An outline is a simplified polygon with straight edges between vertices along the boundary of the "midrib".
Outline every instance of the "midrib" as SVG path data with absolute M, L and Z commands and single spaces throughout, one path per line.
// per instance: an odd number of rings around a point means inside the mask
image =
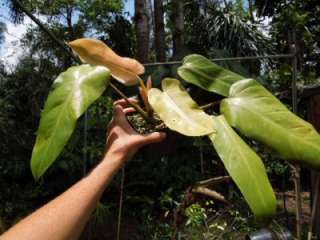
M 202 125 L 198 124 L 194 121 L 191 120 L 193 119 L 188 118 L 184 112 L 180 109 L 179 105 L 175 102 L 174 101 L 170 96 L 170 95 L 165 92 L 163 92 L 170 103 L 170 105 L 174 108 L 176 113 L 183 119 L 189 123 L 193 126 L 197 128 L 201 128 L 204 129 L 204 127 Z
M 56 123 L 54 125 L 53 130 L 53 134 L 48 138 L 44 156 L 47 156 L 48 151 L 52 141 L 53 137 L 54 136 L 55 136 L 56 131 L 60 123 L 62 116 L 65 111 L 66 106 L 68 105 L 70 98 L 72 98 L 73 94 L 73 93 L 71 90 L 70 93 L 67 98 L 67 101 L 64 101 L 61 107 L 62 107 L 62 110 L 60 111 L 59 112 Z M 42 170 L 42 167 L 43 161 L 40 161 L 40 167 Z M 52 109 L 48 112 L 49 113 Z
M 246 167 L 248 170 L 251 176 L 254 178 L 254 175 L 250 167 L 249 166 L 248 161 L 245 159 L 247 159 L 243 154 L 242 149 L 239 149 L 241 150 L 237 152 L 240 152 L 241 158 L 244 159 L 244 160 Z M 261 193 L 258 183 L 257 185 L 255 180 L 254 182 L 254 186 L 255 184 L 257 191 L 258 189 L 258 193 L 260 198 L 263 203 L 264 206 L 267 207 L 266 201 L 264 199 L 262 192 Z M 227 128 L 227 131 L 225 131 L 231 140 L 231 141 L 235 143 L 234 144 L 233 146 L 238 146 L 237 142 L 233 139 L 232 135 L 228 130 Z M 226 129 L 225 126 L 224 128 Z M 218 121 L 220 121 L 219 119 Z M 223 127 L 223 124 L 222 125 Z

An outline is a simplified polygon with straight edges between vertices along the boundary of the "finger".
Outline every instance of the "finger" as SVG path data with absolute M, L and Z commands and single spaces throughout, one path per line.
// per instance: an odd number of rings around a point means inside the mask
M 113 118 L 115 119 L 113 119 L 116 124 L 119 120 L 120 121 L 126 120 L 125 113 L 124 115 L 123 108 L 119 105 L 115 105 L 113 109 Z
M 124 114 L 127 114 L 132 113 L 136 111 L 133 107 L 131 107 L 123 109 Z
M 142 145 L 154 143 L 163 141 L 165 139 L 166 135 L 165 133 L 161 132 L 153 132 L 153 133 L 142 135 L 141 142 Z
M 123 99 L 121 99 L 114 101 L 113 105 L 114 104 L 115 105 L 119 105 L 123 107 L 124 108 L 125 108 L 129 105 L 127 101 L 127 100 Z M 137 102 L 139 101 L 134 98 L 128 98 L 128 100 L 130 103 L 139 103 Z

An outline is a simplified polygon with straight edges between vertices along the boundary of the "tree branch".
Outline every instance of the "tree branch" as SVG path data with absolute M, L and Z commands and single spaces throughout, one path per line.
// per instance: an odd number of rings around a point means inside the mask
M 229 204 L 228 202 L 223 195 L 213 190 L 209 189 L 205 187 L 198 186 L 193 188 L 192 187 L 192 192 L 195 193 L 197 193 L 208 196 L 212 198 L 221 202 L 223 202 Z
M 56 38 L 56 36 L 41 23 L 40 20 L 39 20 L 28 10 L 17 0 L 12 0 L 21 10 L 23 12 L 29 17 L 30 17 L 32 21 L 36 23 L 36 25 L 38 25 L 40 29 L 47 33 L 50 38 L 55 42 L 70 56 L 77 62 L 79 62 L 79 59 L 75 56 L 72 53 L 67 46 L 67 45 L 62 42 Z
M 196 184 L 196 186 L 207 187 L 223 182 L 227 182 L 231 180 L 231 177 L 229 176 L 222 176 L 218 177 L 212 178 L 205 180 L 201 181 Z

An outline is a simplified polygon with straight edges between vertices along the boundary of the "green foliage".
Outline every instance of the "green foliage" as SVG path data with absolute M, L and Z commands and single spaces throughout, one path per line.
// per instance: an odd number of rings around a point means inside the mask
M 31 162 L 31 167 L 33 175 L 37 179 L 41 177 L 48 168 L 57 158 L 68 141 L 76 125 L 77 120 L 86 110 L 104 91 L 108 83 L 110 75 L 109 71 L 103 67 L 92 67 L 88 65 L 83 65 L 81 66 L 73 67 L 58 76 L 58 77 L 54 82 L 52 91 L 49 95 L 44 108 L 38 131 L 36 142 L 33 150 Z
M 108 35 L 107 36 L 103 36 L 102 39 L 107 42 L 110 47 L 121 56 L 124 56 L 133 57 L 135 53 L 135 38 L 133 26 L 131 22 L 124 16 L 120 15 L 116 15 L 111 24 L 108 25 L 110 25 L 107 30 Z M 130 41 L 127 40 L 130 39 Z
M 234 84 L 230 90 L 230 98 L 223 100 L 221 107 L 221 111 L 225 116 L 230 125 L 236 128 L 245 135 L 255 140 L 262 142 L 276 151 L 283 159 L 300 163 L 319 170 L 320 164 L 318 156 L 320 153 L 320 137 L 314 127 L 289 111 L 284 105 L 262 86 L 254 80 L 250 79 L 245 79 Z
M 182 67 L 178 70 L 180 75 L 185 80 L 210 91 L 210 90 L 230 97 L 223 100 L 221 106 L 221 111 L 225 116 L 230 125 L 236 128 L 244 135 L 259 141 L 265 144 L 278 152 L 281 157 L 287 160 L 296 161 L 314 168 L 319 168 L 319 162 L 316 156 L 319 154 L 319 135 L 313 127 L 292 113 L 278 100 L 270 93 L 258 83 L 251 79 L 244 79 L 242 77 L 215 65 L 205 58 L 197 55 L 187 56 Z M 228 144 L 236 139 L 241 140 L 234 135 L 230 134 L 231 129 L 226 122 L 215 121 L 215 123 L 218 133 L 209 136 L 213 142 L 229 173 L 240 189 L 256 216 L 266 216 L 275 212 L 276 201 L 270 185 L 267 178 L 263 164 L 257 155 L 243 142 L 236 144 L 231 144 L 232 150 L 227 149 Z M 254 159 L 250 161 L 249 169 L 238 176 L 239 170 L 233 168 L 231 164 L 235 160 L 233 156 L 243 156 L 243 160 Z M 261 188 L 261 183 L 256 186 L 249 186 L 245 183 L 254 183 L 258 175 L 263 178 L 262 182 L 267 185 Z M 225 85 L 225 78 L 231 82 L 223 91 L 219 81 Z M 248 175 L 250 178 L 250 173 L 256 173 L 258 168 L 262 173 L 251 175 L 252 180 L 248 181 Z M 234 154 L 231 150 L 238 151 L 234 146 L 240 146 L 238 154 Z M 194 59 L 201 63 L 195 64 L 187 59 Z M 263 193 L 252 195 L 254 188 L 256 193 L 263 189 Z M 270 131 L 275 137 L 269 138 Z M 256 122 L 256 126 L 249 123 Z M 225 131 L 229 131 L 229 134 L 224 134 Z M 219 141 L 214 141 L 216 136 Z M 260 200 L 255 199 L 260 195 Z M 244 168 L 247 164 L 241 164 Z M 255 206 L 258 202 L 261 206 Z M 258 164 L 253 167 L 254 162 Z M 187 73 L 183 69 L 188 69 Z M 243 153 L 248 153 L 245 157 Z M 249 170 L 252 166 L 254 170 Z M 210 66 L 210 72 L 207 66 Z M 227 154 L 231 154 L 229 158 Z M 295 145 L 299 142 L 298 146 Z
M 119 0 L 112 0 L 106 1 L 102 0 L 94 1 L 76 0 L 76 6 L 78 6 L 80 11 L 79 21 L 83 24 L 88 25 L 88 29 L 95 29 L 98 35 L 106 31 L 106 27 L 109 27 L 113 21 L 114 15 L 121 13 L 122 9 L 123 9 L 124 5 L 123 1 Z
M 223 115 L 218 117 L 214 118 L 217 130 L 217 134 L 211 134 L 209 137 L 226 168 L 229 174 L 237 185 L 256 217 L 261 218 L 274 214 L 276 210 L 276 199 L 266 173 L 265 168 L 261 160 L 257 154 L 234 132 L 225 119 Z
M 207 216 L 205 213 L 205 209 L 201 207 L 201 205 L 197 203 L 195 204 L 193 204 L 188 207 L 185 212 L 187 218 L 188 218 L 186 222 L 186 226 L 196 227 L 200 227 L 204 222 L 207 217 Z
M 269 88 L 274 94 L 278 94 L 279 92 L 284 91 L 289 88 L 291 83 L 292 77 L 292 70 L 290 65 L 286 64 L 282 64 L 278 69 L 273 69 L 275 70 L 268 71 L 267 75 L 263 77 L 263 83 L 270 87 Z
M 208 115 L 202 110 L 199 107 L 192 99 L 186 91 L 182 86 L 178 80 L 169 78 L 167 78 L 162 81 L 162 87 L 163 93 L 161 90 L 154 88 L 148 91 L 148 98 L 152 107 L 156 112 L 164 123 L 171 129 L 188 136 L 197 136 L 206 135 L 211 133 L 215 131 L 213 122 L 209 115 Z
M 266 16 L 273 16 L 270 33 L 276 44 L 278 52 L 287 53 L 290 49 L 294 40 L 292 34 L 295 30 L 296 36 L 296 47 L 298 59 L 298 66 L 300 73 L 307 74 L 310 72 L 315 72 L 318 76 L 320 72 L 319 36 L 320 32 L 318 17 L 320 13 L 320 2 L 316 0 L 302 1 L 304 0 L 290 1 L 286 1 L 282 0 L 278 1 L 271 1 L 265 2 L 260 0 L 255 2 L 261 15 Z
M 186 14 L 186 32 L 187 44 L 196 52 L 206 54 L 212 49 L 226 50 L 231 56 L 240 56 L 263 55 L 272 52 L 274 48 L 270 40 L 259 28 L 259 23 L 252 24 L 249 20 L 248 14 L 242 9 L 242 1 L 236 1 L 233 7 L 234 9 L 227 7 L 223 8 L 222 5 L 214 1 L 212 2 L 207 2 L 203 14 L 192 4 L 187 5 Z
M 26 57 L 20 60 L 20 64 L 15 68 L 14 72 L 8 73 L 4 72 L 0 84 L 0 133 L 3 137 L 0 143 L 1 162 L 5 168 L 13 165 L 19 165 L 28 166 L 27 162 L 29 161 L 31 151 L 34 140 L 34 132 L 36 128 L 41 108 L 46 98 L 51 84 L 52 77 L 58 69 L 47 59 L 39 59 L 35 60 L 29 57 Z M 34 74 L 29 74 L 31 70 Z M 10 158 L 10 162 L 5 160 Z
M 243 77 L 237 74 L 227 70 L 213 63 L 208 59 L 200 55 L 195 54 L 189 55 L 183 59 L 183 65 L 178 68 L 178 72 L 179 76 L 189 83 L 195 84 L 196 85 L 204 90 L 214 92 L 227 97 L 229 94 L 229 89 L 232 84 L 237 81 L 243 79 Z
M 244 1 L 242 0 L 236 0 L 234 4 L 232 6 L 232 10 L 238 15 L 242 17 L 247 17 L 247 13 L 245 9 L 244 8 Z

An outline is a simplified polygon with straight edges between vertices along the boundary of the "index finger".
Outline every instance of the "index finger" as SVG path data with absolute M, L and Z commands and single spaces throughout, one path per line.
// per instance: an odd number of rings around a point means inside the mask
M 119 105 L 123 108 L 129 107 L 127 106 L 129 105 L 127 101 L 127 100 L 123 99 L 120 99 L 113 102 L 114 106 L 117 105 Z M 138 100 L 134 98 L 128 98 L 128 100 L 130 103 L 138 103 Z

